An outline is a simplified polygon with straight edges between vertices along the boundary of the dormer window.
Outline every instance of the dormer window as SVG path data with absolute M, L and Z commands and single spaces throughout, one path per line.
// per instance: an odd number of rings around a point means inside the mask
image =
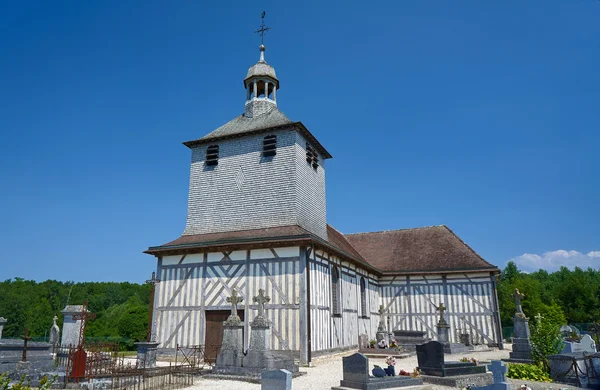
M 275 156 L 276 154 L 277 140 L 277 136 L 275 135 L 268 135 L 264 137 L 263 142 L 263 150 L 262 152 L 263 156 Z
M 211 166 L 213 166 L 218 165 L 219 151 L 219 146 L 217 145 L 212 145 L 207 148 L 206 159 L 206 165 Z
M 318 155 L 317 153 L 309 143 L 306 143 L 306 159 L 307 163 L 311 164 L 314 169 L 317 169 L 319 165 L 318 160 Z

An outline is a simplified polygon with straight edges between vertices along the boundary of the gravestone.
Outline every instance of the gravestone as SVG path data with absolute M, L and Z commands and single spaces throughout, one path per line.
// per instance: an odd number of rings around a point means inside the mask
M 393 333 L 395 341 L 399 345 L 405 350 L 413 352 L 416 350 L 416 345 L 424 344 L 432 340 L 427 337 L 427 332 L 423 331 L 401 330 L 394 330 Z
M 461 375 L 479 374 L 487 372 L 485 366 L 479 366 L 475 363 L 471 362 L 445 362 L 444 355 L 444 346 L 439 342 L 435 341 L 431 341 L 425 344 L 417 346 L 417 350 L 418 368 L 424 375 L 437 376 L 441 377 Z
M 284 369 L 279 370 L 265 371 L 261 373 L 261 390 L 292 390 L 292 373 Z
M 4 325 L 8 322 L 7 321 L 4 317 L 0 317 L 0 339 L 2 339 L 2 334 Z
M 61 343 L 60 343 L 62 347 L 70 346 L 74 347 L 78 345 L 79 341 L 81 326 L 81 319 L 74 319 L 73 317 L 82 313 L 83 309 L 83 305 L 67 305 L 61 312 L 63 315 L 63 325 Z
M 370 345 L 368 335 L 364 334 L 360 334 L 358 337 L 358 341 L 359 349 L 366 349 L 370 347 Z
M 514 325 L 514 329 L 512 351 L 509 355 L 510 357 L 507 361 L 526 363 L 533 363 L 531 355 L 529 320 L 522 311 L 521 300 L 526 296 L 520 292 L 516 288 L 513 295 L 516 305 L 516 312 L 513 318 Z
M 49 342 L 55 350 L 58 346 L 60 341 L 59 337 L 60 335 L 60 330 L 56 322 L 57 322 L 58 318 L 59 317 L 55 316 L 53 318 L 53 324 L 50 330 Z
M 506 376 L 508 369 L 504 362 L 497 360 L 491 361 L 490 370 L 493 373 L 494 383 L 490 384 L 486 386 L 476 387 L 471 387 L 471 390 L 510 390 L 510 384 L 506 380 Z
M 233 288 L 231 296 L 227 298 L 227 302 L 231 304 L 231 313 L 227 320 L 223 323 L 224 326 L 221 350 L 217 357 L 215 368 L 220 367 L 242 367 L 243 351 L 243 331 L 244 325 L 237 313 L 237 304 L 243 302 L 244 298 L 237 295 L 237 290 Z
M 454 343 L 450 343 L 449 334 L 449 329 L 450 327 L 445 318 L 444 313 L 447 309 L 443 303 L 439 303 L 441 304 L 436 308 L 440 313 L 440 317 L 437 326 L 437 341 L 444 345 L 444 352 L 450 354 L 464 353 L 469 351 L 468 347 L 463 344 Z
M 364 390 L 383 389 L 422 385 L 423 381 L 419 378 L 414 378 L 407 376 L 370 377 L 370 372 L 369 359 L 364 355 L 359 352 L 347 357 L 343 357 L 343 380 L 340 381 L 340 387 L 331 387 L 335 390 L 346 389 L 360 389 Z
M 596 352 L 596 343 L 589 334 L 585 334 L 579 342 L 563 341 L 564 345 L 561 353 L 567 353 L 584 352 L 592 354 Z
M 385 345 L 386 348 L 389 344 L 389 334 L 386 328 L 386 312 L 381 304 L 378 312 L 379 312 L 380 316 L 380 320 L 377 328 L 376 337 L 377 345 Z
M 137 358 L 136 367 L 139 369 L 152 368 L 156 368 L 157 348 L 160 342 L 138 342 L 134 343 L 137 348 Z
M 269 348 L 270 332 L 270 323 L 265 314 L 264 304 L 270 301 L 270 297 L 266 296 L 264 290 L 260 289 L 258 296 L 253 297 L 253 302 L 258 304 L 258 314 L 250 324 L 251 330 L 249 347 L 244 357 L 242 341 L 242 335 L 243 323 L 237 315 L 237 303 L 243 302 L 243 298 L 237 296 L 237 292 L 233 290 L 228 302 L 232 304 L 232 314 L 224 324 L 223 343 L 216 364 L 213 368 L 213 374 L 222 375 L 232 375 L 259 378 L 262 372 L 273 370 L 284 369 L 295 374 L 299 372 L 298 367 L 294 362 L 293 357 L 273 354 Z

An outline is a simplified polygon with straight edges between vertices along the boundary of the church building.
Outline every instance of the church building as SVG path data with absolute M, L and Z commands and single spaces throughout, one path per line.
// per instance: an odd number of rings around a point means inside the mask
M 435 339 L 440 303 L 448 308 L 445 314 L 450 327 L 450 342 L 459 342 L 459 334 L 469 333 L 472 343 L 499 346 L 502 342 L 496 285 L 499 269 L 482 258 L 445 225 L 369 233 L 343 234 L 326 222 L 326 160 L 333 157 L 302 122 L 290 120 L 278 107 L 277 94 L 280 84 L 274 68 L 265 61 L 265 45 L 260 45 L 260 60 L 249 68 L 243 83 L 246 93 L 243 113 L 205 136 L 183 143 L 192 151 L 187 220 L 182 236 L 165 244 L 151 247 L 145 252 L 156 257 L 159 282 L 155 291 L 153 333 L 162 353 L 171 353 L 179 346 L 203 345 L 208 359 L 215 357 L 220 347 L 223 324 L 231 309 L 226 300 L 235 288 L 244 299 L 238 306 L 239 315 L 244 321 L 244 343 L 248 347 L 250 323 L 257 314 L 257 306 L 252 299 L 263 288 L 271 299 L 265 307 L 271 326 L 271 349 L 292 355 L 307 365 L 313 357 L 357 348 L 360 333 L 374 340 L 380 318 L 380 306 L 386 311 L 388 330 L 422 330 Z

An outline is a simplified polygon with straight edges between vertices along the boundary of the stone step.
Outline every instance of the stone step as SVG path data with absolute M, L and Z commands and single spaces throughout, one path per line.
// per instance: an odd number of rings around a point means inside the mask
M 388 388 L 388 390 L 433 390 L 433 387 L 430 385 L 420 385 L 416 386 L 412 386 L 398 387 Z M 337 387 L 331 387 L 332 390 L 358 390 L 354 388 L 335 386 Z

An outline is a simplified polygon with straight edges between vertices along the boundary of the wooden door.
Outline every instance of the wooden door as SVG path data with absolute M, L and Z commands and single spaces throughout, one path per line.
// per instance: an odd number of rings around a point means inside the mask
M 214 363 L 221 347 L 223 335 L 223 322 L 227 320 L 232 311 L 228 310 L 220 310 L 208 311 L 205 312 L 206 323 L 205 344 L 205 361 L 207 362 Z M 244 310 L 238 310 L 238 315 L 243 322 L 244 319 Z

